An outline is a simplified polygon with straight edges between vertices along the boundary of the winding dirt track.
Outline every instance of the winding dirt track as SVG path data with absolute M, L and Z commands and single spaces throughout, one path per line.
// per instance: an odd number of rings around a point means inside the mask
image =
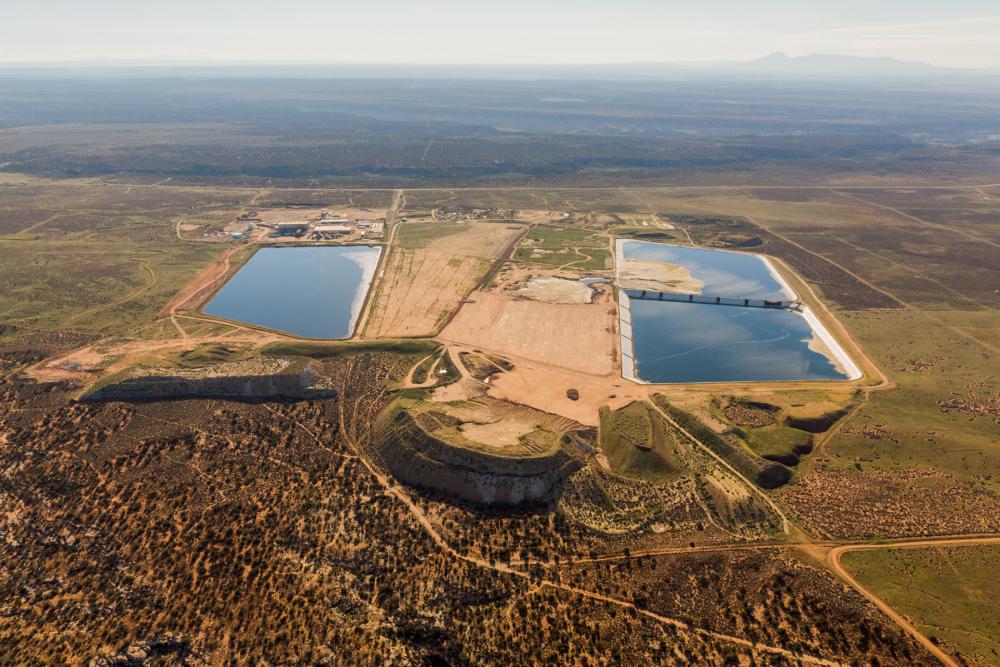
M 133 259 L 129 261 L 138 262 L 146 278 L 146 283 L 134 289 L 122 297 L 107 303 L 101 304 L 88 308 L 69 317 L 63 322 L 63 326 L 69 325 L 83 318 L 98 312 L 123 304 L 136 298 L 150 289 L 157 284 L 157 277 L 146 260 Z
M 882 599 L 861 585 L 844 567 L 841 562 L 842 554 L 854 551 L 895 548 L 911 548 L 953 546 L 966 546 L 1000 544 L 1000 537 L 972 537 L 934 540 L 917 540 L 884 544 L 858 544 L 837 546 L 829 550 L 824 561 L 834 572 L 880 609 L 904 630 L 936 657 L 941 663 L 950 667 L 959 667 L 959 663 L 923 634 L 917 628 Z
M 450 545 L 424 511 L 410 497 L 402 486 L 372 464 L 364 454 L 361 447 L 348 429 L 344 401 L 338 401 L 340 431 L 349 447 L 368 472 L 373 476 L 386 493 L 400 501 L 438 547 L 450 556 L 479 567 L 527 580 L 533 580 L 532 574 L 508 565 L 461 553 Z M 794 652 L 784 648 L 750 641 L 744 638 L 717 632 L 691 625 L 678 619 L 666 616 L 641 608 L 630 602 L 547 579 L 536 579 L 538 584 L 635 611 L 637 613 L 661 623 L 699 635 L 743 646 L 774 655 L 779 655 L 798 662 L 829 667 L 835 667 L 845 664 L 823 658 Z M 291 420 L 297 427 L 301 428 L 322 447 L 319 437 L 312 431 L 296 420 Z M 339 396 L 347 396 L 344 380 L 340 386 Z M 353 370 L 352 361 L 345 376 L 349 377 Z
M 964 537 L 944 537 L 893 541 L 875 544 L 867 543 L 838 544 L 831 542 L 802 541 L 764 544 L 739 543 L 696 547 L 672 547 L 573 560 L 577 564 L 624 560 L 647 556 L 745 550 L 786 549 L 797 548 L 817 558 L 833 572 L 877 607 L 947 667 L 959 667 L 958 663 L 886 602 L 858 582 L 842 565 L 841 558 L 844 553 L 863 550 L 1000 544 L 1000 535 L 981 535 Z M 449 544 L 428 516 L 410 497 L 404 489 L 369 461 L 356 441 L 346 428 L 345 407 L 340 403 L 340 429 L 352 451 L 388 494 L 401 501 L 437 546 L 454 558 L 491 570 L 526 579 L 533 579 L 532 575 L 516 567 L 524 565 L 517 560 L 507 564 L 492 562 L 459 552 Z M 702 635 L 753 648 L 809 664 L 828 665 L 842 664 L 821 657 L 797 654 L 780 647 L 756 644 L 745 639 L 692 626 L 683 621 L 640 608 L 628 601 L 560 583 L 551 579 L 534 577 L 538 585 L 561 590 L 628 609 L 659 622 Z M 767 495 L 760 492 L 764 498 L 782 517 L 787 535 L 789 531 L 788 520 Z M 295 423 L 319 442 L 319 438 L 303 425 Z M 539 562 L 542 569 L 552 569 L 556 564 Z M 737 472 L 732 471 L 752 488 L 757 488 Z M 666 419 L 673 421 L 655 404 L 654 408 Z M 700 445 L 691 434 L 686 435 Z M 342 385 L 341 396 L 346 395 Z
M 982 348 L 996 354 L 1000 354 L 1000 348 L 981 340 L 957 327 L 952 326 L 927 310 L 921 309 L 905 301 L 896 295 L 875 285 L 842 265 L 816 252 L 763 224 L 749 216 L 743 216 L 748 220 L 762 229 L 823 261 L 828 263 L 851 276 L 872 289 L 881 293 L 902 305 L 905 310 L 917 313 L 954 334 L 962 337 Z
M 652 401 L 648 401 L 649 405 L 665 420 L 712 457 L 732 474 L 742 481 L 751 491 L 763 499 L 780 518 L 782 525 L 782 532 L 786 535 L 790 534 L 790 524 L 787 517 L 770 497 L 721 457 L 687 431 L 668 414 Z
M 972 241 L 1000 248 L 1000 244 L 970 233 L 962 229 L 953 227 L 943 224 L 929 221 L 893 207 L 868 200 L 856 195 L 851 194 L 835 189 L 830 190 L 835 194 L 865 205 L 890 212 L 896 215 L 917 223 L 923 226 L 956 234 Z

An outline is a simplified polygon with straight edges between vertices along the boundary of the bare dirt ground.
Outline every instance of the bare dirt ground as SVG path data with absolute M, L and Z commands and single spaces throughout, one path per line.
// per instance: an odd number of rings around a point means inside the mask
M 462 437 L 475 444 L 473 448 L 507 456 L 534 456 L 556 450 L 558 446 L 558 436 L 579 426 L 571 420 L 537 411 L 521 405 L 495 400 L 486 396 L 452 403 L 434 402 L 435 411 L 447 413 L 463 422 L 456 428 Z M 537 429 L 544 429 L 553 435 L 548 442 L 525 442 L 521 438 L 530 434 Z M 469 443 L 459 443 L 459 447 Z
M 534 277 L 549 277 L 575 281 L 587 277 L 601 277 L 610 279 L 612 273 L 608 271 L 583 271 L 571 269 L 550 269 L 539 266 L 518 265 L 512 262 L 508 262 L 494 275 L 489 288 L 494 291 L 516 291 Z
M 162 362 L 166 357 L 194 349 L 200 344 L 224 341 L 228 344 L 244 344 L 258 348 L 282 338 L 265 332 L 243 331 L 238 335 L 232 335 L 238 328 L 232 327 L 220 334 L 201 337 L 181 338 L 169 340 L 132 340 L 111 344 L 100 342 L 48 359 L 26 368 L 23 372 L 25 376 L 37 382 L 50 382 L 69 381 L 87 384 L 140 364 L 148 365 Z
M 605 291 L 594 304 L 551 304 L 514 298 L 501 294 L 479 291 L 470 296 L 469 301 L 439 336 L 446 342 L 459 343 L 487 351 L 514 355 L 552 366 L 561 367 L 585 374 L 601 376 L 613 373 L 615 368 L 615 308 Z
M 386 260 L 364 331 L 365 338 L 384 338 L 433 335 L 461 303 L 489 268 L 491 261 L 521 228 L 493 223 L 468 223 L 463 231 L 430 241 L 425 247 L 405 248 L 395 244 Z
M 556 304 L 586 304 L 591 303 L 594 293 L 591 288 L 578 281 L 555 277 L 541 276 L 535 276 L 527 281 L 524 285 L 513 291 L 518 296 L 537 301 Z
M 525 221 L 531 223 L 548 223 L 562 221 L 568 218 L 569 214 L 565 212 L 559 211 L 532 209 L 519 209 L 515 211 L 516 219 Z
M 206 268 L 199 274 L 169 301 L 158 313 L 158 317 L 173 317 L 179 310 L 192 309 L 196 307 L 198 303 L 229 271 L 231 257 L 244 246 L 231 246 L 212 264 Z
M 652 390 L 651 386 L 634 384 L 615 375 L 596 376 L 536 363 L 512 355 L 511 359 L 517 364 L 514 370 L 499 375 L 492 383 L 489 394 L 494 397 L 521 403 L 537 409 L 567 417 L 589 426 L 597 426 L 599 422 L 599 409 L 606 404 L 613 409 L 618 409 L 636 400 L 643 400 Z M 578 390 L 578 400 L 571 400 L 566 393 L 569 388 Z
M 153 338 L 105 339 L 46 359 L 21 369 L 25 377 L 40 383 L 46 383 L 66 381 L 86 386 L 111 375 L 139 365 L 170 364 L 175 356 L 195 349 L 201 344 L 222 343 L 229 345 L 244 345 L 257 350 L 272 342 L 290 339 L 285 336 L 236 323 L 220 322 L 196 313 L 178 312 L 179 308 L 193 308 L 208 290 L 227 274 L 229 263 L 229 256 L 240 247 L 233 247 L 180 292 L 161 310 L 159 322 L 166 323 L 168 319 L 180 336 L 176 338 Z M 187 328 L 181 325 L 183 319 Z
M 621 262 L 618 271 L 618 282 L 620 287 L 635 289 L 648 289 L 671 292 L 700 294 L 704 283 L 692 277 L 688 269 L 682 266 L 656 261 L 626 260 Z

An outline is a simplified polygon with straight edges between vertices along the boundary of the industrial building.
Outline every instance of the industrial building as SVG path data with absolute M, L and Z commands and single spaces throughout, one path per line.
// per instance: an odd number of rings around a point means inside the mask
M 276 226 L 277 234 L 281 236 L 300 236 L 308 231 L 309 225 L 307 222 L 279 222 Z
M 330 224 L 322 223 L 316 225 L 313 229 L 314 234 L 324 238 L 338 238 L 352 234 L 354 230 L 349 226 L 345 224 Z

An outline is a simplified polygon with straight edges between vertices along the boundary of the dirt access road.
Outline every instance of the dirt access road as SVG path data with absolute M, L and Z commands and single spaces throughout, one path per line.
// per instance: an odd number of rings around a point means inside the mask
M 109 302 L 100 304 L 79 312 L 69 317 L 63 322 L 63 326 L 69 326 L 83 318 L 93 314 L 122 304 L 132 300 L 156 286 L 157 282 L 157 277 L 147 261 L 138 259 L 132 259 L 129 261 L 138 262 L 145 276 L 146 283 L 134 289 L 124 296 Z
M 674 547 L 642 551 L 626 554 L 612 554 L 591 559 L 583 559 L 578 562 L 597 562 L 625 560 L 646 556 L 687 554 L 708 551 L 722 551 L 756 549 L 800 549 L 827 567 L 842 580 L 866 598 L 933 655 L 943 664 L 952 667 L 959 667 L 958 663 L 882 599 L 860 584 L 843 566 L 840 560 L 842 555 L 851 551 L 877 549 L 980 545 L 985 544 L 1000 544 L 1000 536 L 979 536 L 893 541 L 875 544 L 867 543 L 844 543 L 801 541 L 762 543 L 743 543 L 702 547 Z M 772 499 L 729 465 L 691 434 L 687 432 L 651 401 L 652 408 L 739 478 L 745 485 L 763 498 L 782 520 L 783 534 L 788 535 L 792 534 L 789 520 Z M 563 589 L 594 599 L 604 599 L 601 595 L 556 584 L 544 579 L 541 584 Z M 464 560 L 469 559 L 449 546 L 449 552 Z M 557 564 L 551 562 L 540 564 L 545 569 L 552 569 Z M 639 613 L 655 618 L 656 614 L 636 608 Z M 446 543 L 438 532 L 437 542 Z M 428 526 L 433 527 L 428 518 L 424 517 Z M 634 400 L 641 400 L 646 397 L 635 396 Z M 635 609 L 634 605 L 625 603 L 629 607 Z M 515 360 L 523 364 L 526 360 Z M 512 561 L 511 566 L 520 564 Z M 500 378 L 510 374 L 505 372 Z M 502 571 L 510 571 L 510 566 Z M 625 601 L 612 601 L 617 604 Z M 484 566 L 491 567 L 487 562 Z
M 179 310 L 188 310 L 196 308 L 200 301 L 211 292 L 228 273 L 231 267 L 231 257 L 246 246 L 237 245 L 228 247 L 216 261 L 207 267 L 193 280 L 184 287 L 159 311 L 158 318 L 169 317 L 172 323 L 182 338 L 186 339 L 188 335 L 178 321 L 176 315 Z
M 843 554 L 854 551 L 892 548 L 897 549 L 951 546 L 1000 545 L 1000 537 L 986 536 L 981 537 L 917 540 L 877 544 L 852 544 L 833 547 L 827 552 L 824 561 L 828 567 L 886 614 L 898 625 L 936 657 L 941 663 L 950 667 L 960 667 L 959 663 L 921 632 L 907 619 L 891 607 L 888 603 L 858 582 L 846 569 L 840 561 Z
M 404 487 L 378 468 L 365 456 L 356 436 L 347 427 L 346 410 L 343 400 L 338 405 L 340 428 L 348 447 L 383 489 L 386 495 L 394 498 L 402 504 L 424 530 L 437 547 L 450 556 L 481 568 L 528 580 L 534 579 L 530 573 L 505 564 L 465 554 L 457 550 L 446 540 L 430 518 L 411 498 Z M 662 624 L 667 625 L 698 635 L 735 644 L 773 655 L 781 656 L 793 662 L 834 667 L 845 664 L 831 660 L 761 643 L 692 625 L 682 620 L 662 615 L 640 607 L 629 601 L 578 588 L 545 578 L 534 578 L 537 584 L 577 595 L 581 597 L 628 609 Z M 346 381 L 354 370 L 352 361 L 339 387 L 341 396 L 347 396 Z M 299 422 L 289 419 L 298 427 L 302 429 L 319 444 L 324 447 L 316 434 Z

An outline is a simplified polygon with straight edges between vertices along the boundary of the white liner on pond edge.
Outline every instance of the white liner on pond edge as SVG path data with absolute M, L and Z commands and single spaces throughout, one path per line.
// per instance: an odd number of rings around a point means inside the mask
M 382 254 L 382 246 L 375 246 L 378 252 L 374 253 L 360 251 L 346 252 L 342 255 L 362 268 L 362 278 L 351 304 L 351 318 L 349 324 L 349 333 L 345 338 L 352 337 L 367 296 L 372 284 L 375 272 Z M 369 250 L 370 246 L 364 249 Z
M 813 330 L 814 334 L 824 343 L 848 375 L 848 380 L 856 380 L 861 378 L 863 374 L 852 358 L 847 353 L 840 344 L 829 332 L 808 306 L 802 306 L 802 314 Z
M 632 335 L 630 299 L 624 290 L 619 288 L 619 317 L 622 363 L 622 378 L 641 384 L 650 384 L 637 376 Z M 852 358 L 829 332 L 808 306 L 802 304 L 801 313 L 815 334 L 826 346 L 848 375 L 846 382 L 862 378 L 863 374 Z M 789 299 L 794 300 L 798 298 L 796 293 L 767 256 L 750 253 L 741 253 L 753 255 L 761 260 L 769 272 L 782 287 Z M 616 239 L 615 275 L 617 285 L 621 265 L 624 261 L 624 243 L 630 239 Z M 697 248 L 701 250 L 719 252 L 736 252 L 718 249 Z M 675 246 L 678 244 L 664 243 L 660 245 Z M 647 241 L 643 243 L 655 243 Z

